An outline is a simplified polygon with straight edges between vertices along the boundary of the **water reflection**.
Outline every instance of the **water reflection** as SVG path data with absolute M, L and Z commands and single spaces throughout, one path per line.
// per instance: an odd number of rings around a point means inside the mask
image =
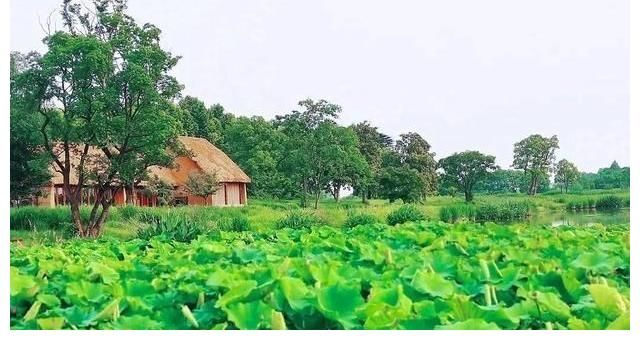
M 549 225 L 554 227 L 563 225 L 582 226 L 588 226 L 598 223 L 606 225 L 613 224 L 628 224 L 630 220 L 630 212 L 627 208 L 622 210 L 610 211 L 600 211 L 592 210 L 551 212 L 537 213 L 532 216 L 529 220 L 530 224 Z

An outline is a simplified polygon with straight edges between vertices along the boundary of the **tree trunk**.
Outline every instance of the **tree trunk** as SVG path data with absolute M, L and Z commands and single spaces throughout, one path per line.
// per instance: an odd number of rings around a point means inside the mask
M 304 208 L 308 207 L 307 206 L 307 198 L 306 200 L 307 192 L 307 186 L 306 181 L 303 181 L 302 187 L 302 191 L 301 206 Z
M 126 196 L 126 204 L 129 205 L 133 205 L 134 203 L 134 185 L 132 184 L 129 185 L 125 187 L 125 192 L 129 192 Z
M 465 201 L 467 202 L 471 202 L 473 199 L 473 195 L 472 191 L 468 190 L 465 190 Z
M 339 201 L 340 187 L 342 186 L 338 185 L 334 185 L 333 188 L 332 194 L 336 203 L 337 202 Z
M 319 198 L 320 196 L 320 192 L 318 189 L 315 194 L 315 200 L 314 209 L 318 209 Z

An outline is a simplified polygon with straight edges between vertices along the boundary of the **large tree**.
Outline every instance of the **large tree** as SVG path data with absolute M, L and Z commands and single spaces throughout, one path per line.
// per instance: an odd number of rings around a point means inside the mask
M 251 195 L 264 198 L 292 198 L 299 193 L 296 183 L 281 167 L 284 161 L 287 137 L 270 122 L 261 117 L 255 117 L 229 117 L 223 125 L 223 139 L 221 148 L 251 177 L 252 181 L 248 189 Z
M 98 236 L 107 217 L 117 191 L 143 174 L 148 165 L 169 165 L 172 159 L 167 150 L 178 148 L 177 139 L 178 123 L 172 105 L 181 87 L 169 73 L 179 60 L 159 46 L 160 30 L 152 24 L 139 25 L 126 12 L 126 0 L 96 0 L 85 13 L 83 5 L 70 0 L 64 0 L 61 12 L 65 29 L 49 34 L 45 39 L 48 49 L 35 67 L 25 72 L 32 84 L 32 101 L 41 118 L 39 128 L 42 138 L 42 146 L 50 156 L 56 170 L 62 174 L 64 191 L 69 202 L 74 226 L 81 236 Z M 80 217 L 82 189 L 88 185 L 96 189 L 96 199 L 87 221 Z
M 358 158 L 357 140 L 354 134 L 337 125 L 335 121 L 339 116 L 342 107 L 324 100 L 315 101 L 309 99 L 298 102 L 303 111 L 295 110 L 285 116 L 276 116 L 275 126 L 286 136 L 285 156 L 279 167 L 289 174 L 299 186 L 302 205 L 306 207 L 308 194 L 312 194 L 314 198 L 314 207 L 317 208 L 321 193 L 331 187 L 335 189 L 348 184 L 360 170 L 356 169 L 361 164 Z M 347 164 L 344 159 L 352 159 L 353 163 Z
M 560 186 L 561 192 L 564 188 L 564 192 L 567 193 L 570 185 L 577 181 L 580 175 L 578 168 L 572 163 L 565 159 L 561 159 L 556 165 L 555 170 L 555 175 L 554 182 Z
M 457 187 L 458 190 L 464 193 L 466 202 L 473 201 L 473 188 L 477 183 L 487 177 L 489 172 L 496 169 L 495 160 L 495 156 L 486 155 L 476 151 L 464 151 L 466 152 L 457 153 L 442 159 L 438 162 L 439 168 L 443 169 L 442 180 L 446 184 Z
M 422 178 L 422 198 L 424 198 L 429 194 L 437 192 L 437 163 L 435 159 L 435 153 L 431 152 L 431 147 L 429 143 L 417 133 L 410 132 L 405 134 L 401 134 L 399 139 L 396 142 L 395 148 L 401 164 L 405 165 L 417 171 Z
M 382 168 L 378 178 L 380 194 L 391 202 L 400 199 L 406 203 L 417 202 L 421 200 L 424 186 L 424 179 L 418 171 L 406 165 L 390 166 Z
M 535 195 L 538 191 L 540 186 L 546 176 L 547 179 L 552 168 L 555 156 L 555 151 L 559 148 L 559 144 L 557 136 L 553 136 L 548 138 L 536 134 L 528 137 L 518 142 L 514 146 L 514 158 L 512 166 L 516 169 L 520 169 L 524 171 L 525 175 L 529 179 L 528 192 L 529 195 Z
M 376 180 L 380 174 L 382 167 L 383 151 L 393 145 L 393 140 L 388 136 L 379 132 L 377 127 L 371 126 L 369 122 L 365 121 L 360 123 L 352 125 L 350 128 L 354 131 L 358 141 L 358 147 L 368 166 L 368 171 L 365 171 L 362 177 L 353 190 L 361 196 L 363 203 L 372 197 L 372 193 L 376 186 Z

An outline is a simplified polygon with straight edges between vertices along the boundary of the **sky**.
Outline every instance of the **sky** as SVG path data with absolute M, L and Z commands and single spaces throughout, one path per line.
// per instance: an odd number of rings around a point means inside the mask
M 209 105 L 219 103 L 236 115 L 261 115 L 268 119 L 297 108 L 297 102 L 306 98 L 325 99 L 342 106 L 341 125 L 367 120 L 394 139 L 404 132 L 419 132 L 431 145 L 437 159 L 467 149 L 495 155 L 498 164 L 506 168 L 511 165 L 514 143 L 532 134 L 557 135 L 560 141 L 557 159 L 567 158 L 584 171 L 594 171 L 616 160 L 622 165 L 629 164 L 629 0 L 547 0 L 525 1 L 502 0 L 358 1 L 308 1 L 282 0 L 206 1 L 189 0 L 173 1 L 129 0 L 129 13 L 140 23 L 151 22 L 163 31 L 160 45 L 182 58 L 173 73 L 185 87 L 183 95 L 197 96 Z M 44 52 L 42 25 L 51 14 L 52 28 L 62 29 L 58 14 L 61 0 L 11 1 L 11 50 Z

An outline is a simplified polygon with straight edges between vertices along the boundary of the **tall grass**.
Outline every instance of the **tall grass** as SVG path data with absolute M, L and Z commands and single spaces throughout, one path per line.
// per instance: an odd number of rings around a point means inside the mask
M 506 222 L 525 219 L 530 215 L 532 208 L 532 204 L 527 201 L 508 201 L 497 203 L 481 203 L 476 205 L 466 204 L 460 204 L 442 207 L 440 211 L 440 220 L 447 222 L 456 222 L 462 220 L 466 220 L 480 222 L 486 222 L 490 221 L 497 222 Z

